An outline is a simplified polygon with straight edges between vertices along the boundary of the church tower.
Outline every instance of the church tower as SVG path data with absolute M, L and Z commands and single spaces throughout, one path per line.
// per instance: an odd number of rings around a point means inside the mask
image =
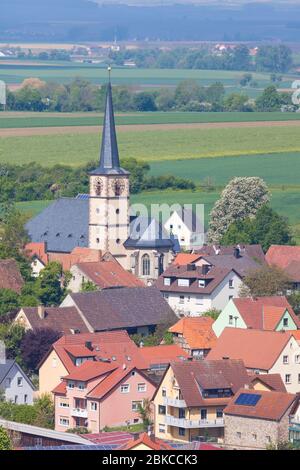
M 89 223 L 89 248 L 101 250 L 104 252 L 108 251 L 115 257 L 126 257 L 126 251 L 123 245 L 129 236 L 129 198 L 130 194 L 129 185 L 129 172 L 121 168 L 120 165 L 113 106 L 111 81 L 109 80 L 107 91 L 100 159 L 99 165 L 94 171 L 90 172 Z

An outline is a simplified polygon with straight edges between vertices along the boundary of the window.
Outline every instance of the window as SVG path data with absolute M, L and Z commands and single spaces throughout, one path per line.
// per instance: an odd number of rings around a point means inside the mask
M 300 374 L 298 374 L 298 383 L 300 383 Z
M 57 367 L 57 358 L 53 358 L 52 361 L 52 367 L 55 368 Z
M 257 438 L 257 434 L 253 433 L 252 436 L 253 440 L 255 440 L 256 442 Z
M 198 286 L 201 288 L 205 288 L 206 282 L 205 280 L 199 280 L 198 282 Z
M 121 393 L 129 393 L 130 391 L 130 385 L 128 384 L 124 384 L 122 385 L 121 386 Z
M 185 436 L 185 429 L 180 427 L 178 430 L 179 437 L 180 436 Z
M 38 438 L 34 438 L 34 442 L 35 446 L 42 446 L 43 444 L 43 438 L 37 437 Z
M 163 424 L 159 424 L 159 433 L 165 433 L 165 425 Z
M 162 389 L 162 397 L 166 397 L 166 389 L 164 386 Z
M 290 384 L 291 382 L 291 375 L 290 374 L 286 374 L 285 377 L 285 382 L 286 384 Z
M 66 399 L 62 399 L 59 404 L 59 407 L 64 408 L 69 408 L 69 401 Z
M 266 437 L 266 441 L 269 443 L 271 443 L 271 438 L 268 434 Z
M 168 300 L 169 298 L 169 294 L 164 293 L 163 296 L 164 299 Z
M 75 387 L 75 383 L 73 382 L 68 382 L 68 389 L 74 389 Z
M 295 358 L 295 363 L 298 364 L 300 363 L 300 355 L 296 355 Z
M 288 325 L 288 318 L 284 318 L 283 321 L 283 326 L 287 327 Z
M 288 364 L 289 362 L 288 357 L 289 356 L 285 355 L 283 357 L 283 364 Z
M 17 404 L 18 402 L 18 395 L 15 395 L 14 399 L 14 403 Z
M 96 243 L 99 244 L 100 243 L 100 239 L 98 238 L 96 238 Z
M 24 404 L 27 404 L 28 400 L 28 396 L 26 393 L 24 396 Z
M 116 209 L 116 214 L 119 214 L 120 212 L 120 210 L 118 209 Z
M 65 417 L 60 417 L 59 422 L 61 426 L 68 427 L 69 425 L 69 419 Z
M 79 382 L 78 385 L 78 389 L 80 390 L 84 390 L 85 386 L 85 383 L 83 382 Z
M 180 296 L 179 298 L 179 302 L 180 304 L 184 304 L 184 296 Z
M 178 229 L 180 230 L 181 229 L 181 225 L 178 225 Z
M 240 439 L 242 435 L 241 432 L 237 432 L 236 434 L 237 438 L 239 438 Z
M 207 409 L 201 409 L 200 412 L 200 419 L 203 420 L 207 420 Z
M 223 418 L 223 409 L 217 408 L 216 413 L 216 418 Z
M 90 410 L 93 411 L 97 411 L 98 407 L 98 406 L 97 402 L 91 402 L 90 405 Z
M 179 408 L 178 413 L 179 418 L 181 419 L 185 419 L 186 415 L 186 412 L 184 408 Z
M 232 289 L 234 288 L 234 281 L 235 280 L 231 279 L 229 281 L 229 288 Z
M 189 287 L 189 279 L 178 279 L 178 286 L 183 287 Z
M 17 383 L 18 387 L 22 387 L 23 385 L 23 378 L 22 377 L 18 377 L 17 379 Z
M 139 411 L 140 406 L 142 406 L 142 401 L 132 401 L 132 411 L 137 412 Z
M 169 278 L 164 278 L 164 285 L 166 286 L 170 286 L 171 284 L 171 279 Z
M 198 296 L 197 298 L 196 296 L 196 305 L 203 305 L 204 303 L 203 297 L 202 296 Z
M 160 405 L 158 407 L 158 413 L 161 415 L 166 415 L 166 406 Z
M 138 386 L 138 392 L 146 392 L 147 388 L 145 383 L 139 383 Z
M 150 274 L 150 259 L 149 255 L 145 254 L 142 258 L 142 275 L 145 276 L 149 276 Z
M 232 325 L 233 323 L 233 316 L 231 315 L 229 315 L 229 325 Z

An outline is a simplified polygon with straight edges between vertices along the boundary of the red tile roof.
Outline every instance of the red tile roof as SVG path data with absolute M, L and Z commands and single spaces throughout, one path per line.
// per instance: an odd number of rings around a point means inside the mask
M 174 450 L 170 445 L 163 441 L 153 436 L 149 436 L 147 433 L 143 433 L 136 439 L 134 439 L 134 438 L 129 441 L 119 449 L 117 450 L 128 450 L 133 449 L 138 446 L 140 445 L 144 445 L 148 447 L 153 450 Z
M 173 344 L 175 345 L 162 345 L 150 347 L 144 347 L 140 348 L 140 352 L 142 357 L 149 368 L 153 365 L 158 364 L 168 364 L 175 361 L 180 361 L 189 357 L 189 356 L 179 345 Z
M 9 289 L 14 291 L 18 293 L 21 293 L 22 288 L 24 284 L 24 281 L 21 275 L 20 270 L 17 263 L 14 259 L 2 259 L 0 262 L 0 289 Z
M 300 323 L 290 304 L 284 296 L 273 296 L 271 297 L 243 298 L 237 298 L 233 299 L 234 304 L 242 317 L 248 328 L 259 329 L 275 329 L 286 309 L 289 311 L 290 315 L 297 326 L 300 327 Z
M 244 361 L 246 367 L 250 369 L 258 369 L 267 371 L 272 368 L 284 348 L 292 336 L 290 332 L 278 332 L 249 329 L 229 328 L 225 328 L 217 341 L 215 346 L 209 353 L 207 358 L 213 360 L 221 359 L 225 357 L 232 359 L 240 359 Z
M 201 258 L 201 255 L 200 254 L 178 253 L 173 262 L 174 265 L 186 265 L 192 263 L 194 263 Z
M 104 432 L 89 434 L 84 434 L 80 436 L 90 441 L 95 444 L 110 445 L 116 445 L 120 446 L 123 445 L 132 439 L 132 434 L 129 433 L 124 431 L 113 431 L 109 432 Z
M 296 261 L 300 262 L 300 246 L 272 245 L 269 249 L 265 257 L 268 264 L 271 265 L 275 265 L 285 270 L 291 262 Z
M 76 380 L 85 382 L 96 378 L 113 371 L 118 367 L 115 363 L 110 363 L 90 361 L 86 361 L 81 365 L 73 369 L 70 374 L 64 377 L 64 379 L 71 380 Z
M 115 260 L 106 261 L 102 260 L 104 261 L 77 263 L 76 265 L 80 271 L 84 273 L 91 281 L 102 289 L 112 287 L 145 287 L 145 284 L 134 276 L 133 274 L 127 271 Z
M 45 242 L 29 242 L 25 247 L 25 251 L 29 257 L 33 257 L 36 256 L 45 266 L 48 262 L 48 256 L 46 250 L 46 246 Z
M 255 384 L 255 382 L 260 382 L 269 388 L 271 391 L 286 392 L 286 388 L 284 384 L 280 374 L 274 373 L 276 374 L 257 374 L 250 376 L 252 384 Z
M 273 421 L 280 421 L 283 416 L 293 404 L 296 399 L 296 395 L 292 394 L 273 391 L 261 391 L 245 389 L 240 389 L 236 395 L 231 400 L 224 410 L 224 414 L 244 417 L 265 419 Z M 242 392 L 253 395 L 258 394 L 260 398 L 255 406 L 249 406 L 236 404 L 236 401 Z
M 203 317 L 186 317 L 179 320 L 176 324 L 169 328 L 169 332 L 178 334 L 182 335 L 187 343 L 191 349 L 211 349 L 214 345 L 217 339 L 215 334 L 212 328 L 214 322 L 213 318 L 201 316 Z

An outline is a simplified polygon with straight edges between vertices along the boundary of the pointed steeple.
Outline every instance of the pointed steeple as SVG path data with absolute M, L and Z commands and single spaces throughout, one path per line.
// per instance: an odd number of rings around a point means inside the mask
M 110 72 L 111 70 L 109 66 L 108 70 L 109 72 L 109 82 L 108 80 L 105 110 L 103 126 L 102 140 L 99 167 L 90 173 L 93 174 L 127 174 L 128 172 L 121 168 L 120 165 L 118 147 L 115 124 L 113 104 L 112 95 L 112 90 L 110 76 Z

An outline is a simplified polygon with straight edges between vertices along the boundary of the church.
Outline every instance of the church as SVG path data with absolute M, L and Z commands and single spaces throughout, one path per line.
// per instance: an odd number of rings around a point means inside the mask
M 103 255 L 109 252 L 125 269 L 130 271 L 149 285 L 162 273 L 173 260 L 176 252 L 180 250 L 177 240 L 166 232 L 160 222 L 150 217 L 145 217 L 138 215 L 130 216 L 130 173 L 120 166 L 119 154 L 114 115 L 111 83 L 109 79 L 107 91 L 99 166 L 89 173 L 89 194 L 80 194 L 74 198 L 59 198 L 26 224 L 27 229 L 31 242 L 44 244 L 46 252 L 50 255 L 50 259 L 59 259 L 60 255 L 69 254 L 79 247 L 98 251 Z

